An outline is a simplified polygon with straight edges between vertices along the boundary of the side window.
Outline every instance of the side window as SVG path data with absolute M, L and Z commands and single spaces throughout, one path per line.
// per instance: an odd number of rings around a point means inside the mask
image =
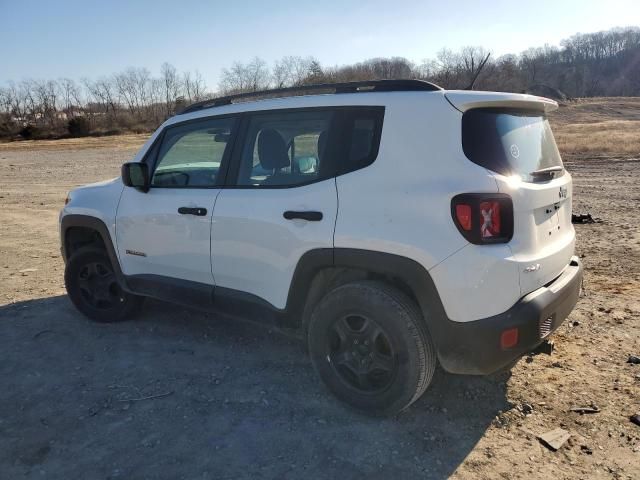
M 169 128 L 165 134 L 159 149 L 156 163 L 156 167 L 151 180 L 151 187 L 211 187 L 217 184 L 218 174 L 235 122 L 233 118 L 221 118 L 185 124 Z
M 341 169 L 341 173 L 347 173 L 367 166 L 374 162 L 377 156 L 381 137 L 382 125 L 384 114 L 384 108 L 368 108 L 364 109 L 354 108 L 351 113 L 349 122 L 351 132 L 346 162 Z
M 327 110 L 307 111 L 260 114 L 253 116 L 250 120 L 244 147 L 241 154 L 237 184 L 245 186 L 291 186 L 309 183 L 321 178 L 324 171 L 330 167 L 325 154 L 326 147 L 335 113 Z

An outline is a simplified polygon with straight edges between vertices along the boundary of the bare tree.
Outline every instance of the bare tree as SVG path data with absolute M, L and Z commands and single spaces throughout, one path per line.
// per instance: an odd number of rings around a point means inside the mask
M 245 92 L 262 90 L 268 88 L 270 77 L 271 76 L 266 62 L 258 57 L 254 57 L 249 63 L 245 64 L 238 62 L 234 63 L 230 69 L 223 69 L 220 84 L 220 88 L 223 93 Z
M 79 87 L 75 81 L 69 78 L 62 78 L 58 80 L 58 85 L 64 106 L 64 110 L 68 116 L 74 116 L 77 110 L 82 104 L 81 92 Z
M 460 55 L 460 59 L 462 64 L 462 71 L 468 82 L 466 89 L 472 89 L 478 77 L 487 64 L 489 60 L 491 53 L 487 51 L 482 47 L 467 46 L 463 48 Z
M 189 103 L 197 102 L 203 99 L 206 91 L 206 85 L 200 73 L 196 70 L 194 74 L 188 71 L 183 74 L 182 80 L 185 94 Z
M 285 56 L 275 62 L 272 72 L 272 79 L 274 87 L 277 88 L 302 85 L 309 82 L 309 78 L 321 72 L 321 67 L 318 72 L 319 62 L 313 57 Z
M 175 109 L 176 101 L 180 95 L 181 87 L 181 81 L 176 69 L 173 65 L 166 62 L 161 66 L 161 78 L 163 86 L 163 91 L 167 117 L 172 115 Z
M 89 97 L 97 109 L 89 105 L 89 110 L 92 115 L 99 114 L 105 114 L 111 124 L 117 120 L 119 106 L 117 100 L 117 93 L 115 83 L 111 78 L 103 77 L 94 81 L 87 79 L 83 79 L 83 83 L 87 91 Z
M 158 78 L 152 78 L 150 82 L 149 95 L 149 107 L 153 120 L 155 124 L 159 124 L 162 119 L 164 110 L 163 99 L 163 95 L 164 85 L 162 79 Z

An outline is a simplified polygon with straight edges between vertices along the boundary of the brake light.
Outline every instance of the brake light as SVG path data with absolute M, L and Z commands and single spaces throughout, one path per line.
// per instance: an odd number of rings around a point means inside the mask
M 459 231 L 470 243 L 477 244 L 506 243 L 510 241 L 513 235 L 513 204 L 510 196 L 505 194 L 477 194 L 459 194 L 452 199 L 452 216 Z

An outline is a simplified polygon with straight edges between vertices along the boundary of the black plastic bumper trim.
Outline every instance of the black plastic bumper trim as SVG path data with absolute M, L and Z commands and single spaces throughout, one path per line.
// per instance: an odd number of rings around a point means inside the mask
M 445 370 L 451 373 L 472 374 L 490 374 L 508 365 L 521 356 L 533 350 L 546 339 L 548 334 L 541 337 L 540 322 L 551 319 L 551 332 L 555 331 L 568 316 L 577 303 L 580 293 L 583 275 L 583 268 L 578 258 L 574 256 L 569 264 L 558 278 L 546 286 L 529 293 L 506 312 L 484 319 L 468 322 L 456 322 L 449 320 L 439 326 L 445 330 L 441 332 L 438 348 L 440 362 Z M 500 338 L 502 331 L 518 327 L 518 344 L 513 348 L 505 350 L 500 347 Z

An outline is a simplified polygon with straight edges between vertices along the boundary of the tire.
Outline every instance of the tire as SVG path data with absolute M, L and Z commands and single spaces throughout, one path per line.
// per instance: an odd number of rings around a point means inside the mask
M 382 283 L 371 281 L 363 281 L 343 285 L 331 291 L 321 300 L 312 313 L 308 329 L 308 345 L 312 363 L 324 383 L 338 398 L 355 408 L 369 415 L 380 416 L 394 415 L 405 409 L 422 395 L 432 380 L 437 364 L 437 357 L 425 323 L 415 303 L 401 291 Z
M 144 298 L 124 291 L 117 281 L 114 270 L 106 251 L 85 246 L 73 254 L 67 263 L 65 270 L 65 284 L 68 295 L 75 307 L 89 319 L 105 323 L 122 321 L 133 317 L 139 311 Z

